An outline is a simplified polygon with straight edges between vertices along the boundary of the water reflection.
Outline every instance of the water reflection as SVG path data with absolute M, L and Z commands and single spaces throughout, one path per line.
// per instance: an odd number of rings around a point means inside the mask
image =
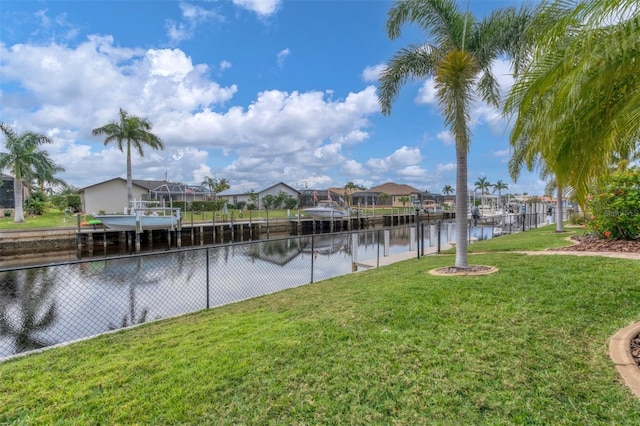
M 103 333 L 114 329 L 218 306 L 350 273 L 357 262 L 371 260 L 379 256 L 401 253 L 415 248 L 415 227 L 402 227 L 388 230 L 375 230 L 283 238 L 223 246 L 190 248 L 177 251 L 79 261 L 39 268 L 0 272 L 0 358 L 49 345 Z M 455 230 L 445 226 L 440 241 L 451 241 Z M 434 247 L 436 235 L 427 227 L 425 245 Z M 477 230 L 481 239 L 490 238 L 490 231 Z
M 50 298 L 56 278 L 55 273 L 45 268 L 11 271 L 0 273 L 0 335 L 12 345 L 16 353 L 42 348 L 53 344 L 40 334 L 52 326 L 57 317 L 57 308 L 55 302 Z

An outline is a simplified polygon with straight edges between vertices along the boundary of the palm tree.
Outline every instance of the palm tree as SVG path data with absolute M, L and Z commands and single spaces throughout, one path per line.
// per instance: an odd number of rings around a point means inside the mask
M 443 194 L 448 195 L 452 194 L 454 191 L 453 187 L 450 185 L 445 185 L 442 190 Z
M 491 68 L 494 59 L 504 54 L 514 57 L 522 50 L 521 43 L 526 43 L 524 28 L 531 18 L 528 10 L 524 8 L 519 12 L 512 8 L 495 11 L 481 22 L 468 12 L 462 13 L 454 0 L 407 0 L 395 2 L 389 12 L 386 25 L 387 33 L 392 40 L 398 38 L 405 23 L 416 23 L 427 34 L 427 41 L 419 45 L 411 45 L 398 51 L 386 66 L 380 77 L 380 88 L 378 96 L 383 114 L 390 115 L 392 102 L 397 98 L 401 87 L 409 78 L 434 77 L 439 103 L 446 122 L 455 138 L 457 170 L 456 183 L 456 268 L 468 268 L 467 243 L 467 213 L 468 209 L 467 190 L 467 155 L 470 141 L 469 108 L 476 91 L 485 102 L 498 106 L 499 98 L 498 84 Z M 517 62 L 515 68 L 520 68 Z
M 351 207 L 352 201 L 352 194 L 355 189 L 356 189 L 356 185 L 352 182 L 351 181 L 344 185 L 346 201 L 348 206 Z
M 222 179 L 217 180 L 214 186 L 214 190 L 215 194 L 222 192 L 230 188 L 230 185 L 228 180 L 224 178 L 220 178 Z
M 487 181 L 486 177 L 481 177 L 474 183 L 475 189 L 476 190 L 480 190 L 481 192 L 481 204 L 484 208 L 485 201 L 484 200 L 484 194 L 492 187 L 491 183 Z
M 164 149 L 163 143 L 159 137 L 150 132 L 152 125 L 147 119 L 129 115 L 126 111 L 120 108 L 119 113 L 120 117 L 120 121 L 112 121 L 101 127 L 93 129 L 92 133 L 94 136 L 103 134 L 107 136 L 104 142 L 104 146 L 115 141 L 120 151 L 124 152 L 125 142 L 126 144 L 127 166 L 127 193 L 129 204 L 133 199 L 132 175 L 131 156 L 131 144 L 142 158 L 144 156 L 143 145 L 145 144 L 154 149 Z
M 15 207 L 14 222 L 19 223 L 24 222 L 23 204 L 25 184 L 39 177 L 53 179 L 54 172 L 65 171 L 51 160 L 47 152 L 39 149 L 40 145 L 53 142 L 46 136 L 30 132 L 26 132 L 18 135 L 6 123 L 1 123 L 0 128 L 6 139 L 6 152 L 0 153 L 0 170 L 8 169 L 13 176 L 14 200 Z
M 201 184 L 203 186 L 207 188 L 212 192 L 210 193 L 214 193 L 214 188 L 216 184 L 216 180 L 210 176 L 206 176 L 203 180 Z
M 498 204 L 497 208 L 500 209 L 502 200 L 501 197 L 501 191 L 505 189 L 508 189 L 508 184 L 504 183 L 502 180 L 498 180 L 495 184 L 492 185 L 494 194 L 497 190 L 498 194 Z
M 36 188 L 42 193 L 45 194 L 46 193 L 50 195 L 55 192 L 54 187 L 60 187 L 64 188 L 67 185 L 65 181 L 55 176 L 56 173 L 63 172 L 66 170 L 59 166 L 54 166 L 49 170 L 44 170 L 37 172 L 34 177 L 34 180 L 37 184 Z M 45 187 L 48 182 L 49 186 Z
M 380 201 L 381 205 L 385 205 L 387 200 L 388 200 L 390 199 L 390 195 L 386 193 L 383 192 L 379 194 L 378 197 Z
M 399 201 L 402 203 L 403 207 L 406 207 L 406 204 L 410 201 L 410 197 L 408 196 L 402 196 L 398 198 L 398 202 Z
M 640 31 L 640 17 L 637 12 L 637 0 L 555 0 L 543 7 L 527 38 L 536 40 L 534 48 L 525 56 L 528 60 L 512 89 L 505 105 L 505 113 L 517 115 L 510 138 L 512 145 L 526 145 L 525 163 L 530 170 L 536 159 L 545 163 L 548 170 L 554 174 L 559 186 L 571 188 L 576 199 L 583 204 L 594 182 L 598 177 L 611 171 L 609 167 L 615 154 L 624 154 L 632 151 L 640 138 L 638 120 L 640 113 L 640 76 L 637 71 L 637 42 Z

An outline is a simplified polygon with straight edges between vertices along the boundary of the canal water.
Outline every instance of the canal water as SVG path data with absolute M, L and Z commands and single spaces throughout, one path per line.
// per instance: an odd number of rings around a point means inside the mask
M 395 228 L 300 236 L 289 236 L 267 240 L 217 246 L 187 248 L 179 250 L 102 258 L 88 258 L 65 263 L 0 271 L 0 359 L 19 353 L 99 334 L 131 325 L 215 307 L 350 273 L 358 262 L 415 250 L 417 241 L 414 225 Z M 437 246 L 437 231 L 435 225 L 425 226 L 421 245 L 430 247 Z M 455 225 L 445 223 L 440 234 L 440 244 L 455 240 Z M 492 238 L 492 227 L 472 227 L 470 238 L 483 239 Z

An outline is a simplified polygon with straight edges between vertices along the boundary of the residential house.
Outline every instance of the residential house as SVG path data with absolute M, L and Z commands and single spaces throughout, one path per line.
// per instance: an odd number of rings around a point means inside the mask
M 13 177 L 8 175 L 3 174 L 1 175 L 0 196 L 0 209 L 12 209 L 15 207 L 14 202 Z
M 290 186 L 282 182 L 280 182 L 257 192 L 253 191 L 245 192 L 239 192 L 230 189 L 217 194 L 218 198 L 226 199 L 230 203 L 235 205 L 239 203 L 244 203 L 247 205 L 255 202 L 251 199 L 257 195 L 257 202 L 256 209 L 263 209 L 264 207 L 263 201 L 264 197 L 269 195 L 274 196 L 278 196 L 281 192 L 285 193 L 288 198 L 294 198 L 299 201 L 301 192 Z
M 413 199 L 422 200 L 422 191 L 409 185 L 403 184 L 398 184 L 390 182 L 371 188 L 366 191 L 360 191 L 352 193 L 353 205 L 372 205 L 371 202 L 375 202 L 375 205 L 389 207 L 412 207 Z M 380 194 L 387 194 L 389 198 L 381 198 Z M 372 198 L 375 194 L 375 198 L 371 199 Z
M 193 186 L 165 181 L 139 180 L 132 180 L 132 187 L 133 198 L 137 200 L 152 200 L 163 201 L 168 206 L 173 201 L 189 202 L 194 201 L 207 201 L 211 199 L 211 191 L 201 186 Z M 128 205 L 127 184 L 125 179 L 118 177 L 82 188 L 78 192 L 81 198 L 82 210 L 87 213 L 97 213 L 102 211 L 108 213 L 123 212 Z

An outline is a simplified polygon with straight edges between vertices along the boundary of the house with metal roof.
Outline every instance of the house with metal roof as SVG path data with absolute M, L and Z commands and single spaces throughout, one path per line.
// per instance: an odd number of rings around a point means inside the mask
M 138 200 L 163 202 L 167 205 L 174 201 L 188 202 L 197 201 L 209 201 L 212 197 L 212 193 L 208 188 L 165 181 L 145 180 L 134 180 L 132 182 L 133 198 Z M 118 177 L 82 188 L 77 192 L 80 196 L 83 211 L 87 213 L 97 213 L 101 212 L 110 213 L 123 212 L 128 205 L 126 179 Z
M 278 196 L 281 192 L 285 193 L 288 198 L 294 198 L 300 202 L 300 196 L 301 192 L 283 182 L 278 183 L 268 187 L 257 192 L 252 190 L 248 192 L 244 191 L 241 192 L 230 189 L 217 194 L 217 198 L 226 199 L 229 203 L 236 204 L 240 203 L 251 204 L 256 204 L 257 209 L 264 209 L 263 198 L 269 195 L 274 196 Z

